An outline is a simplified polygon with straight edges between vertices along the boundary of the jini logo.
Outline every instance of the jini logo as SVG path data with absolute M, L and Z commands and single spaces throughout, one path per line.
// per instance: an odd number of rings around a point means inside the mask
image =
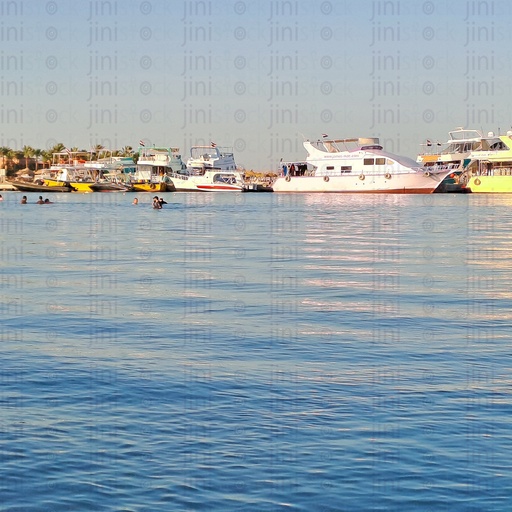
M 117 1 L 101 0 L 89 1 L 89 13 L 87 21 L 92 21 L 93 18 L 103 18 L 107 16 L 117 16 L 118 14 Z
M 466 16 L 464 21 L 468 21 L 472 17 L 479 18 L 483 16 L 494 16 L 495 13 L 494 8 L 494 1 L 471 0 L 466 3 Z
M 97 22 L 95 22 L 90 24 L 89 31 L 89 40 L 87 46 L 89 47 L 95 43 L 110 43 L 118 41 L 118 36 L 117 23 L 115 22 L 109 25 L 101 25 Z
M 7 96 L 23 96 L 23 86 L 24 80 L 22 75 L 19 80 L 6 80 L 4 76 L 0 76 L 0 94 L 2 97 Z
M 282 1 L 279 0 L 270 2 L 270 11 L 268 21 L 270 21 L 276 18 L 286 18 L 292 16 L 298 16 L 299 12 L 299 7 L 297 1 Z
M 209 1 L 195 1 L 191 0 L 189 1 L 185 1 L 183 5 L 183 17 L 180 21 L 185 21 L 191 18 L 197 18 L 201 17 L 212 16 L 212 3 Z
M 387 1 L 373 1 L 372 6 L 372 16 L 369 21 L 374 21 L 377 17 L 386 16 L 400 16 L 400 1 Z
M 7 25 L 1 21 L 0 26 L 0 41 L 9 42 L 22 42 L 24 39 L 24 32 L 23 23 L 21 23 L 17 26 Z
M 19 109 L 13 108 L 7 108 L 4 104 L 0 104 L 0 123 L 8 124 L 12 124 L 23 123 L 24 119 L 23 112 L 24 114 L 23 105 L 21 105 Z

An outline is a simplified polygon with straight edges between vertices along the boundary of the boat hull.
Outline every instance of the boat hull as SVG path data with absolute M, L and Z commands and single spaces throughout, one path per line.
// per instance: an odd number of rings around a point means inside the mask
M 168 184 L 164 183 L 140 183 L 134 182 L 136 183 L 132 183 L 132 190 L 138 192 L 166 192 Z
M 30 192 L 70 192 L 73 190 L 71 186 L 66 186 L 68 185 L 50 187 L 47 185 L 34 183 L 24 182 L 10 181 L 9 183 L 13 185 L 16 190 Z
M 316 192 L 321 193 L 391 193 L 426 194 L 433 193 L 448 173 L 433 174 L 423 173 L 409 173 L 397 174 L 386 177 L 382 175 L 352 176 L 290 176 L 277 178 L 272 186 L 273 192 L 292 193 Z
M 469 180 L 467 186 L 471 191 L 471 193 L 512 193 L 512 176 L 472 176 Z
M 176 191 L 211 192 L 239 192 L 243 191 L 243 185 L 240 180 L 233 179 L 233 182 L 225 181 L 215 181 L 208 171 L 204 176 L 186 176 L 172 175 L 172 181 Z
M 93 192 L 91 186 L 95 182 L 78 182 L 72 181 L 68 183 L 72 188 L 73 191 L 77 192 L 88 193 Z M 50 190 L 52 188 L 66 186 L 66 182 L 60 180 L 44 179 L 45 183 Z
M 131 191 L 133 187 L 115 183 L 94 183 L 89 187 L 95 192 L 124 192 Z
M 232 185 L 224 184 L 226 185 L 212 184 L 198 184 L 197 187 L 198 191 L 213 192 L 217 191 L 222 192 L 239 192 L 243 190 L 243 186 Z

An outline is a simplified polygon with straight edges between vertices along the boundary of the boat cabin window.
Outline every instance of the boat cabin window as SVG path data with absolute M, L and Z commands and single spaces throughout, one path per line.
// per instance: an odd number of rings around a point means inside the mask
M 375 163 L 377 164 L 375 165 L 385 165 L 386 159 L 384 158 L 377 158 Z
M 372 158 L 365 158 L 364 161 L 364 165 L 374 165 L 374 159 Z
M 352 166 L 341 166 L 341 173 L 351 172 L 350 171 L 352 170 Z
M 334 166 L 327 166 L 326 169 L 329 170 L 334 170 Z
M 500 141 L 491 145 L 490 149 L 493 150 L 502 150 L 507 149 L 506 145 L 501 141 Z
M 394 161 L 389 159 L 387 159 L 386 164 L 389 165 L 393 165 L 394 163 Z

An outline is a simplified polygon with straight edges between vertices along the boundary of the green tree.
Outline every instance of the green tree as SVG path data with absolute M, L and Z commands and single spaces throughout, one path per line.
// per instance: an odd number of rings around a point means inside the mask
M 28 162 L 30 157 L 31 159 L 34 155 L 34 151 L 36 151 L 31 146 L 25 145 L 22 150 L 23 157 L 25 158 L 25 168 L 27 168 L 29 167 L 29 163 Z
M 6 163 L 6 174 L 10 176 L 13 172 L 13 160 L 15 159 L 16 155 L 16 151 L 12 149 L 8 148 L 8 150 L 5 155 Z
M 66 148 L 63 143 L 58 143 L 48 150 L 52 153 L 52 154 L 61 152 Z
M 130 146 L 125 146 L 119 150 L 119 155 L 125 157 L 132 157 L 134 154 L 133 148 Z
M 0 147 L 0 155 L 2 159 L 2 168 L 8 169 L 8 161 L 7 157 L 8 153 L 12 150 L 8 147 L 7 147 L 3 146 L 5 147 Z
M 42 151 L 42 155 L 43 167 L 47 164 L 49 168 L 50 166 L 53 158 L 53 154 L 51 150 L 45 150 L 47 151 Z
M 35 171 L 39 170 L 38 169 L 38 165 L 39 161 L 43 155 L 43 150 L 39 149 L 34 149 L 33 154 L 33 155 L 35 159 Z

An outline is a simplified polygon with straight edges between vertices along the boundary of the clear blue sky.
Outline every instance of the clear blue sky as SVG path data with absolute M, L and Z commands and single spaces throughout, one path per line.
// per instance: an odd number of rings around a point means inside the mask
M 335 0 L 244 1 L 102 0 L 85 1 L 57 0 L 30 2 L 24 0 L 0 0 L 0 145 L 20 149 L 24 144 L 44 149 L 57 142 L 86 149 L 98 143 L 115 149 L 127 145 L 137 147 L 140 138 L 150 144 L 180 147 L 185 156 L 193 144 L 213 141 L 222 146 L 234 146 L 237 162 L 251 169 L 275 169 L 280 159 L 304 159 L 302 138 L 319 138 L 323 132 L 333 137 L 378 136 L 390 151 L 414 157 L 424 139 L 446 140 L 448 130 L 460 126 L 505 132 L 512 124 L 510 47 L 512 3 L 503 1 L 355 1 Z

